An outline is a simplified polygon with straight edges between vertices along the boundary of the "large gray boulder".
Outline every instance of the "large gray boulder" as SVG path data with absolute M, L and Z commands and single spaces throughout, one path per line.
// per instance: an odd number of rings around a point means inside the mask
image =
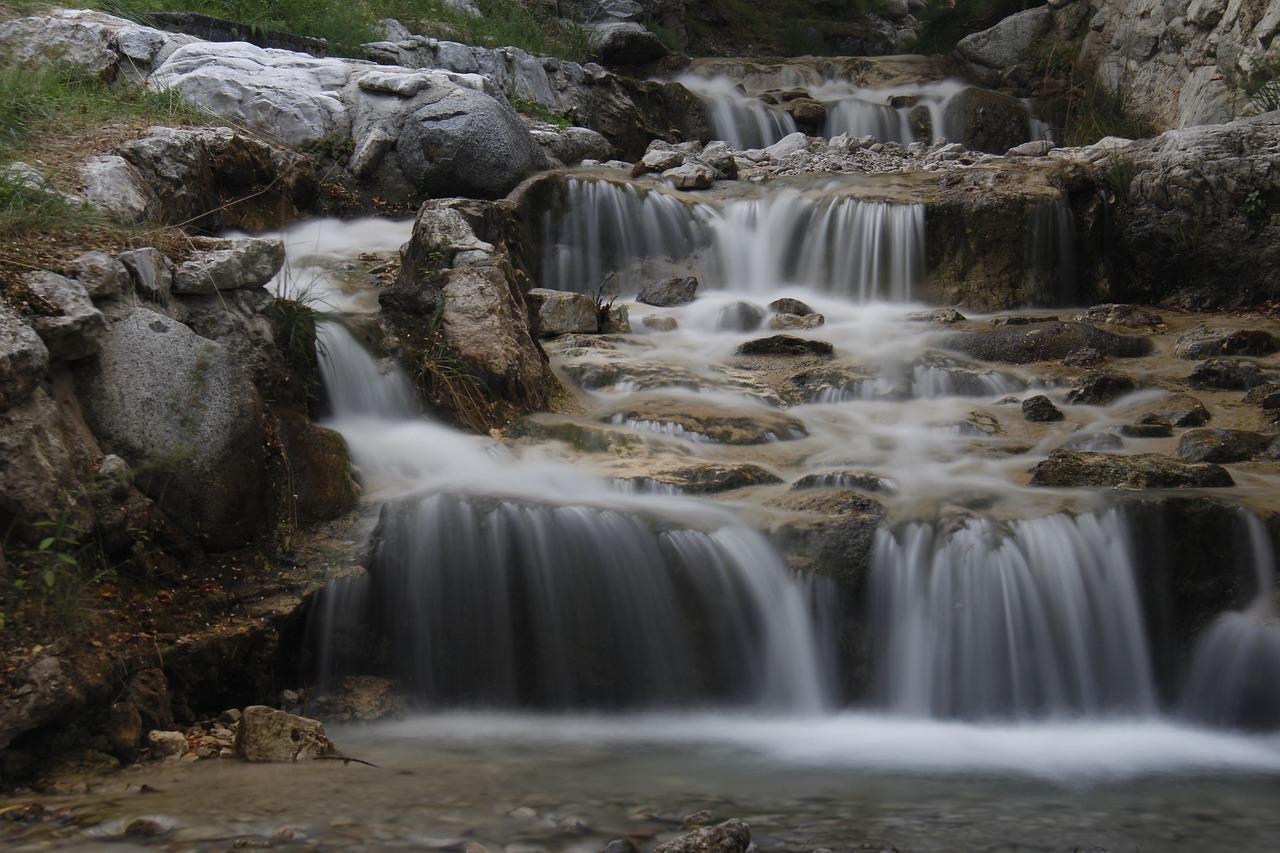
M 160 207 L 154 194 L 141 178 L 137 171 L 123 158 L 118 155 L 99 155 L 89 158 L 81 167 L 81 177 L 85 186 L 84 195 L 87 201 L 107 214 L 123 222 L 134 224 L 142 223 L 154 217 Z
M 138 308 L 111 325 L 95 363 L 78 373 L 77 385 L 86 418 L 104 449 L 124 458 L 139 471 L 136 483 L 188 532 L 201 537 L 215 550 L 236 547 L 248 541 L 264 518 L 265 460 L 261 420 L 263 407 L 253 384 L 225 346 L 200 337 L 178 322 L 144 308 Z
M 285 258 L 284 243 L 280 240 L 247 237 L 235 239 L 202 238 L 197 244 L 198 251 L 176 267 L 172 289 L 175 294 L 210 294 L 220 291 L 263 287 L 282 268 Z
M 290 714 L 263 705 L 245 707 L 237 729 L 235 745 L 242 758 L 255 762 L 271 762 L 308 760 L 339 755 L 339 751 L 325 734 L 323 725 L 318 721 Z
M 989 29 L 966 36 L 956 46 L 956 55 L 964 61 L 990 69 L 1005 69 L 1025 61 L 1033 45 L 1049 32 L 1052 22 L 1052 11 L 1045 5 L 1009 16 Z
M 666 56 L 669 52 L 656 35 L 640 24 L 628 21 L 622 22 L 591 23 L 586 26 L 589 43 L 594 54 L 605 66 L 628 67 L 647 65 Z
M 182 43 L 193 41 L 191 37 L 163 32 L 125 19 L 89 10 L 54 9 L 44 14 L 0 22 L 0 44 L 6 45 L 6 58 L 17 62 L 36 63 L 55 58 L 108 83 L 119 76 L 140 77 Z
M 422 107 L 409 117 L 399 137 L 396 147 L 396 158 L 406 180 L 434 197 L 459 196 L 486 198 L 502 197 L 535 172 L 547 167 L 547 158 L 525 128 L 519 117 L 507 103 L 475 90 L 456 89 L 434 103 Z
M 243 42 L 199 42 L 180 47 L 151 75 L 150 86 L 157 91 L 173 89 L 190 103 L 262 131 L 296 148 L 313 145 L 328 133 L 349 134 L 350 128 L 346 107 L 339 96 L 353 69 L 349 62 L 275 49 L 265 49 Z
M 599 312 L 591 297 L 584 294 L 536 288 L 529 291 L 526 297 L 530 310 L 536 317 L 534 328 L 540 337 L 553 337 L 568 334 L 597 333 L 599 326 Z

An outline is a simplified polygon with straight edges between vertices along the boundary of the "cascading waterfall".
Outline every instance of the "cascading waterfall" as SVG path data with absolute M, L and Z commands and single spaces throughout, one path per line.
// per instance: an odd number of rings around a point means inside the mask
M 1067 306 L 1079 304 L 1080 296 L 1076 259 L 1078 253 L 1075 220 L 1064 193 L 1051 198 L 1037 201 L 1031 205 L 1027 235 L 1026 264 L 1032 276 L 1031 290 L 1038 304 Z
M 793 579 L 765 538 L 718 511 L 688 503 L 677 507 L 641 494 L 625 499 L 605 482 L 546 486 L 539 471 L 523 477 L 515 460 L 442 437 L 443 428 L 408 419 L 406 379 L 394 371 L 384 372 L 340 325 L 325 323 L 321 361 L 337 418 L 361 470 L 373 481 L 398 480 L 413 493 L 385 503 L 367 576 L 343 579 L 326 590 L 315 651 L 323 683 L 344 672 L 366 670 L 380 642 L 396 651 L 387 666 L 428 703 L 557 708 L 719 705 L 808 714 L 830 708 L 834 700 L 830 622 L 834 594 L 827 581 Z M 509 488 L 530 494 L 507 498 L 487 496 L 500 479 Z M 563 494 L 575 494 L 574 504 L 546 502 Z
M 1276 615 L 1275 553 L 1262 520 L 1255 514 L 1241 511 L 1240 522 L 1249 543 L 1257 585 L 1257 593 L 1251 605 L 1243 611 L 1224 614 L 1208 628 L 1197 642 L 1181 701 L 1183 713 L 1192 718 L 1213 725 L 1263 729 L 1275 728 L 1280 717 L 1280 620 Z
M 591 293 L 612 277 L 621 293 L 633 293 L 658 276 L 646 263 L 657 261 L 682 261 L 710 286 L 755 294 L 769 294 L 786 285 L 800 285 L 861 302 L 873 300 L 907 301 L 924 272 L 924 205 L 866 201 L 844 195 L 811 195 L 793 190 L 774 191 L 761 197 L 688 204 L 672 193 L 603 180 L 567 178 L 560 205 L 543 216 L 540 285 L 547 288 Z
M 1114 714 L 1150 714 L 1158 707 L 1127 534 L 1118 511 L 1077 516 L 1059 515 L 1010 522 L 1004 530 L 988 520 L 969 520 L 950 533 L 924 523 L 911 524 L 895 535 L 886 531 L 879 535 L 872 587 L 872 618 L 878 651 L 876 697 L 890 711 L 903 714 L 981 719 Z
M 727 78 L 685 75 L 675 80 L 702 99 L 707 105 L 714 138 L 728 142 L 737 149 L 763 148 L 774 143 L 797 130 L 795 122 L 785 110 L 763 103 L 759 98 L 751 96 L 740 90 L 737 84 Z

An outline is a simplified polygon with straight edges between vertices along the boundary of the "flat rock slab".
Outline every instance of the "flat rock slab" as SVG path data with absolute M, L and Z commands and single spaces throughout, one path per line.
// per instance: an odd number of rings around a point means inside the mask
M 801 338 L 789 335 L 780 334 L 764 338 L 747 341 L 738 347 L 737 354 L 749 356 L 758 355 L 783 355 L 787 356 L 820 355 L 830 355 L 835 351 L 831 343 L 825 341 Z
M 1153 348 L 1149 338 L 1118 334 L 1080 323 L 1044 323 L 1021 326 L 996 328 L 959 333 L 947 337 L 942 343 L 945 348 L 963 353 L 982 360 L 1003 363 L 1020 364 L 1061 359 L 1078 350 L 1092 348 L 1107 356 L 1120 357 L 1141 357 L 1149 354 Z
M 657 399 L 636 403 L 607 415 L 601 420 L 638 430 L 655 432 L 696 441 L 735 445 L 755 445 L 806 437 L 807 433 L 802 422 L 796 418 L 771 410 L 749 411 L 730 411 L 696 400 Z

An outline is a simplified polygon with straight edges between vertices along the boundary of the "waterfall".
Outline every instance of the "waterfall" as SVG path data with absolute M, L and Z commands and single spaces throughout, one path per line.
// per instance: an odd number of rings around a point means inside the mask
M 874 300 L 907 301 L 924 272 L 924 206 L 860 200 L 849 196 L 822 194 L 815 196 L 792 190 L 773 191 L 757 198 L 729 199 L 719 204 L 685 202 L 675 194 L 625 183 L 569 178 L 564 182 L 562 205 L 543 216 L 540 287 L 589 293 L 613 277 L 622 293 L 633 293 L 650 280 L 662 277 L 654 268 L 655 261 L 682 262 L 681 271 L 693 268 L 706 285 L 765 296 L 786 285 L 801 285 L 861 302 Z
M 1260 729 L 1274 729 L 1280 719 L 1280 626 L 1275 607 L 1276 556 L 1266 529 L 1258 515 L 1241 511 L 1240 522 L 1249 545 L 1257 584 L 1257 592 L 1252 603 L 1244 611 L 1224 614 L 1207 629 L 1196 644 L 1181 701 L 1182 711 L 1191 718 L 1215 725 Z
M 1127 532 L 1117 511 L 1079 516 L 1059 515 L 1011 522 L 1003 530 L 990 520 L 969 520 L 950 533 L 924 523 L 911 524 L 896 535 L 884 531 L 878 537 L 872 586 L 873 630 L 878 649 L 876 697 L 891 712 L 972 719 L 1152 713 L 1157 705 Z
M 393 650 L 383 665 L 428 703 L 510 707 L 601 708 L 715 705 L 814 714 L 834 703 L 833 586 L 823 579 L 796 580 L 765 538 L 718 509 L 663 494 L 620 494 L 611 481 L 594 481 L 520 461 L 498 447 L 413 417 L 404 376 L 384 371 L 339 324 L 324 324 L 320 361 L 337 417 L 368 490 L 386 496 L 366 574 L 332 583 L 316 609 L 315 652 L 321 684 L 349 671 L 368 671 L 382 649 Z
M 746 94 L 730 79 L 723 77 L 705 77 L 693 74 L 680 76 L 676 81 L 699 97 L 707 106 L 714 139 L 726 141 L 739 150 L 767 147 L 798 129 L 787 111 L 767 105 L 758 98 Z
M 1031 202 L 1027 235 L 1026 266 L 1033 278 L 1028 292 L 1034 296 L 1036 304 L 1072 306 L 1079 304 L 1080 296 L 1076 259 L 1078 254 L 1075 220 L 1064 193 L 1051 198 Z

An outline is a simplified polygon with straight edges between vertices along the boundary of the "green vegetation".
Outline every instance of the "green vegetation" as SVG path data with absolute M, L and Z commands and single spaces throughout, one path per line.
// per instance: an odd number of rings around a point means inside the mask
M 707 13 L 699 14 L 690 7 L 688 22 L 695 51 L 720 54 L 787 55 L 850 53 L 849 49 L 840 47 L 842 41 L 849 43 L 869 35 L 855 13 L 882 11 L 883 3 L 878 0 L 850 0 L 837 12 L 822 14 L 807 0 L 775 0 L 766 4 L 750 0 L 709 0 Z M 704 19 L 709 16 L 720 17 L 725 26 L 712 26 Z
M 1126 157 L 1116 157 L 1107 167 L 1102 177 L 1104 182 L 1111 190 L 1115 201 L 1122 203 L 1128 200 L 1130 186 L 1136 174 L 1136 168 L 1132 160 Z
M 539 102 L 519 97 L 512 97 L 508 99 L 511 105 L 516 111 L 545 123 L 553 125 L 560 130 L 564 130 L 572 125 L 572 121 L 562 112 L 551 110 Z
M 1135 101 L 1127 86 L 1122 83 L 1114 90 L 1109 90 L 1096 80 L 1075 86 L 1068 98 L 1067 117 L 1065 124 L 1068 145 L 1080 145 L 1089 144 L 1108 136 L 1136 139 L 1150 137 L 1156 134 L 1156 128 L 1138 109 Z
M 1255 115 L 1280 109 L 1280 56 L 1253 59 L 1250 65 L 1248 73 L 1240 83 L 1240 88 L 1248 99 L 1245 109 L 1246 114 Z

